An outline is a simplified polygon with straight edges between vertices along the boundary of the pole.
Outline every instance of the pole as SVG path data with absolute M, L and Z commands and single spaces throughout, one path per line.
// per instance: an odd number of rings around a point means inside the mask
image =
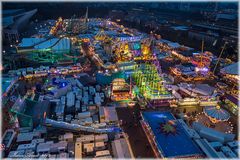
M 203 66 L 202 63 L 203 50 L 204 46 L 204 39 L 202 39 L 202 42 L 201 53 L 202 51 L 201 55 L 201 59 L 200 66 L 202 67 Z
M 213 76 L 216 69 L 222 55 L 226 45 L 226 42 L 225 42 L 220 54 L 218 58 L 218 60 L 215 66 L 213 72 Z

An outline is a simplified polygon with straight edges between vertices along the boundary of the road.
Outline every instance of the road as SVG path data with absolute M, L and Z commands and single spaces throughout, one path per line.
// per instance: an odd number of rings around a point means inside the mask
M 152 149 L 143 130 L 139 121 L 134 117 L 138 117 L 139 115 L 139 107 L 137 107 L 135 108 L 137 109 L 124 107 L 125 108 L 117 108 L 117 113 L 120 121 L 121 119 L 123 122 L 122 128 L 127 135 L 128 135 L 130 144 L 135 158 L 154 158 L 154 154 Z M 135 121 L 136 123 L 138 125 L 135 125 Z

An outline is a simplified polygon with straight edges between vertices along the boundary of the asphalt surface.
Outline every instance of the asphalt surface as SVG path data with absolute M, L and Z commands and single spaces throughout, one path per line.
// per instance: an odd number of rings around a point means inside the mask
M 154 158 L 154 153 L 149 142 L 148 141 L 146 136 L 142 128 L 138 118 L 139 116 L 139 111 L 138 107 L 133 108 L 129 108 L 126 107 L 122 108 L 116 108 L 119 120 L 122 120 L 122 126 L 121 126 L 124 131 L 129 137 L 129 141 L 133 151 L 135 158 Z

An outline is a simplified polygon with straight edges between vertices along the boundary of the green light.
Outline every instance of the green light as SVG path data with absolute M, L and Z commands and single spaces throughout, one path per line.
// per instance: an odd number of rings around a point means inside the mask
M 164 95 L 168 94 L 168 93 L 161 83 L 162 81 L 162 77 L 159 76 L 157 72 L 157 68 L 154 65 L 150 64 L 144 64 L 136 70 L 133 74 L 133 79 L 136 83 L 137 87 L 139 88 L 139 92 L 147 98 L 151 99 L 152 98 L 160 98 Z
M 142 46 L 138 43 L 135 43 L 133 46 L 134 51 L 135 50 L 139 50 L 141 47 Z

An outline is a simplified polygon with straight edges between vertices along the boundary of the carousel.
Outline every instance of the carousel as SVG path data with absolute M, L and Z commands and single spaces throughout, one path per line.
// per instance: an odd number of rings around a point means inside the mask
M 219 105 L 215 106 L 208 106 L 204 107 L 203 111 L 202 113 L 198 113 L 195 117 L 195 121 L 198 122 L 207 127 L 212 128 L 218 131 L 225 133 L 232 133 L 233 131 L 233 125 L 230 120 L 229 122 L 230 116 L 230 114 L 226 110 L 222 108 Z
M 230 119 L 230 115 L 226 110 L 222 109 L 218 104 L 215 108 L 215 106 L 209 106 L 205 107 L 203 113 L 204 111 L 204 113 L 209 119 L 212 123 L 217 123 L 221 121 L 228 121 L 229 117 Z

